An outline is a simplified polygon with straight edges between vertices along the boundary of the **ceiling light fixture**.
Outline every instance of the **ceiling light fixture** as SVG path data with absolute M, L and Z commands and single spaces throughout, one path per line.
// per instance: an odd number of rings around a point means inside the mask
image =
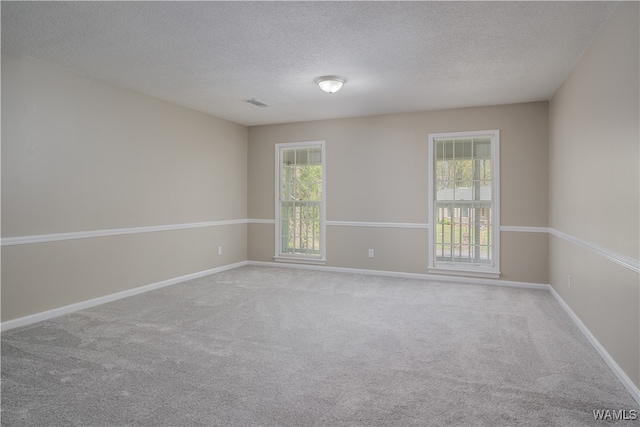
M 315 81 L 324 92 L 329 93 L 334 93 L 341 89 L 346 80 L 344 78 L 336 76 L 323 76 L 315 79 Z

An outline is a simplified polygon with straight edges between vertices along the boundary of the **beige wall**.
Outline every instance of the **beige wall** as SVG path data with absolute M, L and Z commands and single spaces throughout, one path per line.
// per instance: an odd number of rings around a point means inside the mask
M 78 75 L 60 67 L 30 58 L 2 55 L 2 238 L 11 237 L 240 219 L 246 219 L 247 151 L 247 128 L 233 123 Z M 2 321 L 7 320 L 179 276 L 246 260 L 246 224 L 232 225 L 2 247 Z M 217 256 L 217 246 L 223 246 L 223 256 Z
M 428 223 L 428 187 L 427 154 L 429 133 L 499 129 L 501 133 L 501 183 L 502 225 L 540 227 L 547 227 L 548 157 L 548 104 L 545 102 L 403 114 L 253 127 L 249 128 L 248 175 L 248 209 L 250 219 L 274 219 L 274 147 L 275 143 L 326 140 L 327 206 L 327 221 Z M 421 273 L 427 273 L 428 230 L 418 229 L 329 226 L 327 232 L 327 258 L 329 266 L 349 267 Z M 503 232 L 502 236 L 509 253 L 509 266 L 503 264 L 503 280 L 548 283 L 548 237 L 518 232 Z M 252 224 L 252 230 L 261 230 L 249 233 L 250 260 L 271 261 L 274 255 L 273 226 L 268 224 Z M 372 260 L 367 257 L 367 248 L 374 248 L 377 256 Z
M 550 104 L 550 227 L 621 257 L 640 258 L 639 209 L 639 95 L 639 8 L 637 2 L 619 4 L 568 78 L 554 96 Z M 553 236 L 550 245 L 550 283 L 633 381 L 640 387 L 640 286 L 638 273 L 611 261 L 587 248 Z M 571 274 L 571 288 L 567 285 Z

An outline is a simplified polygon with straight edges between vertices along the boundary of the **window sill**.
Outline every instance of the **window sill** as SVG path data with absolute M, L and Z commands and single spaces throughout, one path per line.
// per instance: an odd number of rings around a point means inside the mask
M 275 262 L 290 263 L 301 264 L 322 265 L 326 265 L 326 259 L 314 258 L 293 257 L 279 256 L 275 256 L 274 259 Z
M 496 279 L 500 278 L 501 273 L 499 272 L 488 271 L 474 270 L 458 269 L 454 269 L 439 267 L 431 267 L 428 269 L 429 273 L 444 275 L 448 275 L 468 277 L 485 278 L 489 278 Z

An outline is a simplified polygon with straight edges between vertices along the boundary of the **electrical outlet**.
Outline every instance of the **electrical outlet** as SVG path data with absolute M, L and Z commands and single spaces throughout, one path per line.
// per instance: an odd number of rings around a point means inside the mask
M 217 252 L 218 256 L 222 255 L 222 246 L 220 246 L 219 245 L 218 250 Z
M 374 256 L 374 249 L 369 249 L 368 252 L 368 257 L 369 257 L 373 258 Z
M 569 274 L 568 273 L 567 278 L 568 287 L 571 288 L 571 275 Z

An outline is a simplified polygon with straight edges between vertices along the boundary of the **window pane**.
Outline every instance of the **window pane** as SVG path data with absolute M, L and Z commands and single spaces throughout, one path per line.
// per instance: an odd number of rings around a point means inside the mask
M 492 185 L 491 181 L 479 181 L 480 195 L 479 199 L 481 200 L 490 201 L 492 200 L 492 189 L 491 185 Z
M 280 148 L 280 193 L 279 197 L 281 206 L 279 228 L 280 253 L 285 254 L 321 256 L 321 208 L 323 195 L 322 190 L 323 179 L 322 156 L 322 145 L 290 148 Z
M 493 202 L 492 185 L 492 137 L 470 137 L 434 139 L 434 183 L 435 223 L 433 228 L 435 261 L 451 263 L 465 263 L 473 265 L 493 264 L 492 221 Z

